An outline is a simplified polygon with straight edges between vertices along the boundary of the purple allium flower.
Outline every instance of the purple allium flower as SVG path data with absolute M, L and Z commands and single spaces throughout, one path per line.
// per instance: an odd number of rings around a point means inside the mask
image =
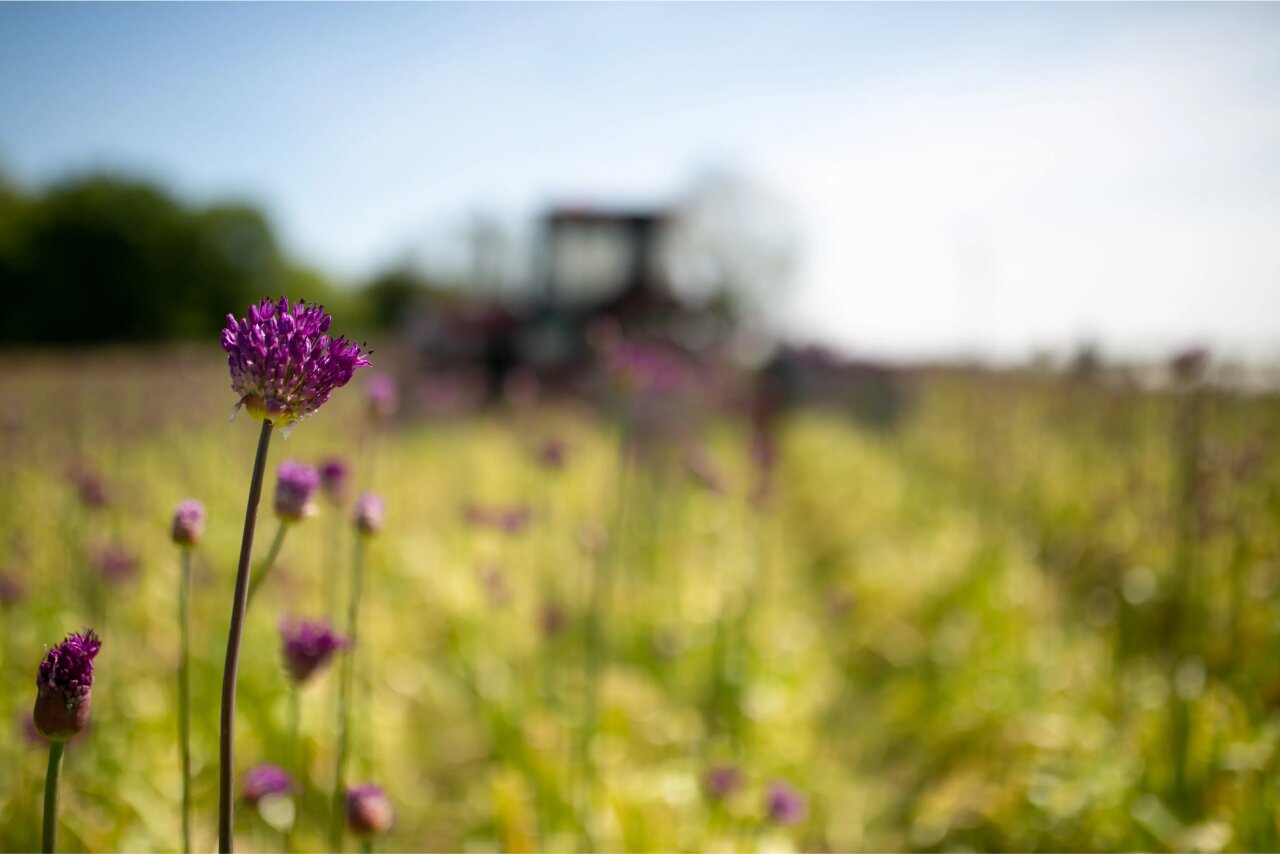
M 278 467 L 274 506 L 277 517 L 285 522 L 295 522 L 318 513 L 313 499 L 320 487 L 320 474 L 315 468 L 305 463 L 294 461 L 285 461 Z
M 394 378 L 385 374 L 376 374 L 369 377 L 366 387 L 366 398 L 370 414 L 377 418 L 388 419 L 394 416 L 398 410 L 399 400 L 398 391 Z
M 86 508 L 99 509 L 106 507 L 110 502 L 110 495 L 104 479 L 96 472 L 84 466 L 72 469 L 68 475 L 76 489 L 80 501 Z
M 350 485 L 350 468 L 347 462 L 341 457 L 330 457 L 323 461 L 319 467 L 321 487 L 327 498 L 336 506 L 345 503 Z
M 282 767 L 267 763 L 261 763 L 248 770 L 244 776 L 242 784 L 242 797 L 249 804 L 256 805 L 264 798 L 271 795 L 288 793 L 293 787 L 293 779 Z
M 346 640 L 334 631 L 328 623 L 320 620 L 295 622 L 283 619 L 280 624 L 284 662 L 290 678 L 297 684 L 302 684 L 327 663 L 334 653 L 346 646 Z
M 327 401 L 332 391 L 347 384 L 358 368 L 369 366 L 367 350 L 343 337 L 332 338 L 327 334 L 332 320 L 322 307 L 301 301 L 293 303 L 283 296 L 278 301 L 267 299 L 250 306 L 247 317 L 239 320 L 229 313 L 220 344 L 227 353 L 232 389 L 241 396 L 239 403 L 255 418 L 272 421 L 275 426 L 286 428 L 310 416 Z
M 784 782 L 776 781 L 770 784 L 765 797 L 765 808 L 768 819 L 776 824 L 785 825 L 790 825 L 798 823 L 803 820 L 807 812 L 807 803 L 803 795 Z
M 0 571 L 0 606 L 10 606 L 18 604 L 25 598 L 26 588 L 21 578 L 12 573 Z
M 205 525 L 205 509 L 201 502 L 193 499 L 187 499 L 180 503 L 173 517 L 171 537 L 174 543 L 183 546 L 193 546 L 198 544 L 203 536 Z
M 369 836 L 382 834 L 390 830 L 394 822 L 394 812 L 391 802 L 382 788 L 373 784 L 365 783 L 348 788 L 346 795 L 347 823 L 350 830 L 358 836 Z
M 70 633 L 62 643 L 49 650 L 39 666 L 37 676 L 38 695 L 33 714 L 34 723 L 42 735 L 52 740 L 65 740 L 84 728 L 89 718 L 94 670 L 93 662 L 101 647 L 100 638 L 90 629 L 82 633 Z
M 380 533 L 384 523 L 385 515 L 385 506 L 382 498 L 375 493 L 365 492 L 358 497 L 354 508 L 353 519 L 356 528 L 359 533 L 366 536 L 372 536 Z
M 127 581 L 135 575 L 139 566 L 139 560 L 137 556 L 123 547 L 115 544 L 108 544 L 98 549 L 93 558 L 93 563 L 107 580 L 116 583 Z
M 545 440 L 539 444 L 535 451 L 535 457 L 538 463 L 548 470 L 560 470 L 565 466 L 567 454 L 566 444 L 560 439 L 551 438 Z
M 704 785 L 708 798 L 714 801 L 724 801 L 740 789 L 743 779 L 741 772 L 733 766 L 723 765 L 710 768 L 704 776 Z

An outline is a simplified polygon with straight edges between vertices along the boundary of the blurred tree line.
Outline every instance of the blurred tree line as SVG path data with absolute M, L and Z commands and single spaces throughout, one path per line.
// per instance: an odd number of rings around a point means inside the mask
M 356 295 L 336 289 L 320 275 L 285 256 L 265 215 L 251 204 L 231 202 L 199 206 L 184 203 L 165 190 L 146 181 L 110 174 L 91 174 L 63 180 L 31 193 L 0 176 L 0 285 L 6 304 L 0 315 L 0 343 L 11 345 L 152 341 L 216 335 L 229 311 L 241 312 L 248 303 L 266 296 L 303 295 L 337 309 L 358 302 Z

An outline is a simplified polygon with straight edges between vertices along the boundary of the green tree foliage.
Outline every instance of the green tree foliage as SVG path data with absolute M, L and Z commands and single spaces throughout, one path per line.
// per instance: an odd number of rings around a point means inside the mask
M 69 179 L 31 196 L 0 180 L 0 287 L 5 297 L 5 310 L 0 316 L 0 342 L 11 344 L 63 344 L 120 341 L 151 341 L 216 334 L 229 308 L 240 309 L 255 299 L 283 294 L 299 279 L 307 279 L 310 299 L 322 299 L 332 292 L 313 275 L 292 266 L 283 255 L 265 215 L 248 204 L 224 203 L 201 208 L 185 205 L 157 186 L 129 178 L 101 174 Z

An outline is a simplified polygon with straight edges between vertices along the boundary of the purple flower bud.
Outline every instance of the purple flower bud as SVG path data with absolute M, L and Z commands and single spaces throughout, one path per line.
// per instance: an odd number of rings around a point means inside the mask
M 803 820 L 807 812 L 807 804 L 805 798 L 797 791 L 784 782 L 776 781 L 770 784 L 765 797 L 765 808 L 768 819 L 776 824 L 785 825 L 790 825 L 798 823 Z
M 381 532 L 384 523 L 385 513 L 384 502 L 380 496 L 371 492 L 367 492 L 360 495 L 356 502 L 353 518 L 357 530 L 361 535 L 372 536 Z
M 390 830 L 394 822 L 394 811 L 391 803 L 384 790 L 376 785 L 367 783 L 348 788 L 346 795 L 347 823 L 351 832 L 359 836 L 380 835 Z
M 350 483 L 350 468 L 346 461 L 339 457 L 331 457 L 322 462 L 319 469 L 320 473 L 321 487 L 327 498 L 335 505 L 341 505 L 346 501 Z
M 376 374 L 370 377 L 366 385 L 366 397 L 370 414 L 377 418 L 388 419 L 394 416 L 398 410 L 398 391 L 395 381 L 391 376 L 384 374 Z
M 704 778 L 704 785 L 708 798 L 714 801 L 724 801 L 740 789 L 743 779 L 740 771 L 732 766 L 717 766 L 708 770 Z
M 101 641 L 90 628 L 83 633 L 71 633 L 57 646 L 49 650 L 39 666 L 36 680 L 38 694 L 32 718 L 39 732 L 50 740 L 66 740 L 85 727 L 89 719 L 94 671 L 93 662 L 101 647 Z
M 93 563 L 107 580 L 114 583 L 120 583 L 131 579 L 136 573 L 139 567 L 139 560 L 136 555 L 121 546 L 113 544 L 108 544 L 98 549 L 93 557 Z
M 193 546 L 199 544 L 203 536 L 205 525 L 205 509 L 199 501 L 192 499 L 187 499 L 180 503 L 174 515 L 171 534 L 173 542 L 181 546 Z
M 277 301 L 268 299 L 249 306 L 247 317 L 238 320 L 230 314 L 220 343 L 227 354 L 232 388 L 252 417 L 272 421 L 276 426 L 287 427 L 312 415 L 327 401 L 333 390 L 347 384 L 358 368 L 369 366 L 366 350 L 342 337 L 331 338 L 328 334 L 332 320 L 322 307 L 301 301 L 294 303 L 283 297 Z
M 303 684 L 317 671 L 329 662 L 334 653 L 346 646 L 346 640 L 334 631 L 328 623 L 323 621 L 303 621 L 295 623 L 284 619 L 280 625 L 285 666 L 290 678 L 297 684 Z
M 297 461 L 285 461 L 278 467 L 274 506 L 275 512 L 278 518 L 285 522 L 296 522 L 317 512 L 314 499 L 320 485 L 320 475 L 314 467 Z
M 272 764 L 262 763 L 248 770 L 243 777 L 242 786 L 242 798 L 251 805 L 256 805 L 264 798 L 270 795 L 289 793 L 293 787 L 292 777 L 282 768 Z

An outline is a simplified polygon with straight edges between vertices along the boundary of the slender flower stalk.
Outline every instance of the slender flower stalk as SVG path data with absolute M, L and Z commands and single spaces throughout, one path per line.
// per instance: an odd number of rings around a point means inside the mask
M 84 728 L 89 720 L 95 658 L 101 647 L 101 641 L 91 629 L 83 633 L 71 633 L 56 647 L 48 651 L 39 666 L 36 680 L 38 691 L 32 719 L 38 732 L 50 741 L 50 754 L 45 786 L 42 837 L 42 852 L 48 854 L 56 849 L 60 775 L 65 742 Z
M 234 717 L 237 673 L 244 617 L 247 606 L 250 562 L 268 448 L 273 428 L 278 426 L 286 435 L 297 423 L 317 412 L 335 389 L 348 384 L 357 369 L 370 365 L 364 348 L 342 337 L 330 338 L 331 317 L 320 306 L 283 299 L 265 300 L 250 306 L 247 317 L 238 319 L 231 314 L 221 336 L 221 346 L 227 354 L 232 390 L 240 396 L 232 415 L 241 407 L 263 422 L 251 479 L 240 558 L 236 578 L 223 679 L 220 734 L 219 851 L 233 851 L 234 770 Z
M 204 508 L 197 500 L 186 500 L 179 505 L 173 520 L 172 539 L 180 548 L 181 562 L 179 579 L 178 620 L 180 633 L 179 684 L 179 733 L 182 785 L 181 798 L 182 808 L 182 851 L 193 851 L 191 840 L 191 768 L 190 745 L 190 672 L 189 657 L 191 556 L 194 547 L 202 538 L 205 523 Z
M 381 498 L 373 493 L 364 493 L 357 501 L 353 519 L 357 534 L 353 559 L 346 631 L 348 645 L 352 651 L 343 659 L 339 690 L 337 727 L 338 738 L 331 809 L 331 847 L 335 852 L 342 849 L 345 821 L 344 802 L 346 769 L 351 735 L 350 728 L 350 708 L 360 605 L 367 540 L 381 531 L 384 519 L 384 506 Z
M 321 485 L 321 474 L 312 466 L 297 461 L 287 461 L 279 465 L 273 505 L 279 524 L 265 559 L 252 575 L 248 594 L 250 602 L 275 565 L 288 529 L 304 519 L 317 514 L 316 495 Z

